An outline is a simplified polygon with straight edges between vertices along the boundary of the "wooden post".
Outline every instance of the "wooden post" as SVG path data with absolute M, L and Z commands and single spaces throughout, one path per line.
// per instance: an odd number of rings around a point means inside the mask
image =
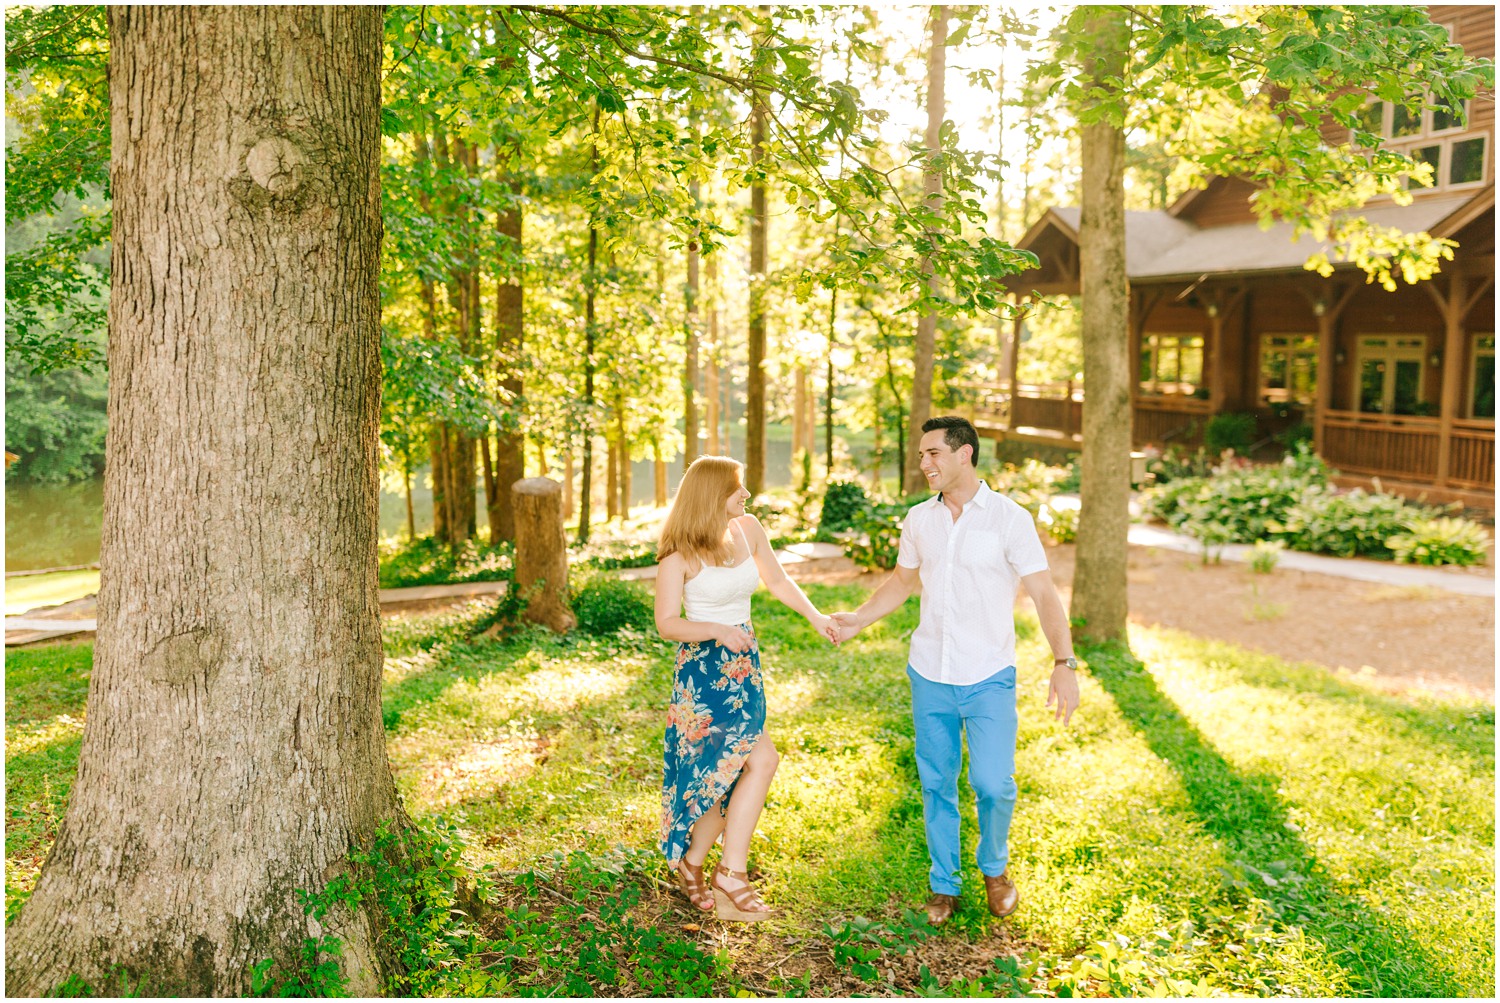
M 1309 296 L 1318 326 L 1319 355 L 1314 420 L 1314 452 L 1323 457 L 1326 443 L 1325 425 L 1328 411 L 1332 409 L 1333 391 L 1335 385 L 1336 321 L 1359 287 L 1358 283 L 1351 284 L 1341 291 L 1335 286 L 1327 287 L 1320 282 Z
M 1208 303 L 1205 309 L 1209 322 L 1208 341 L 1207 349 L 1212 353 L 1208 360 L 1208 371 L 1205 375 L 1210 381 L 1209 393 L 1210 413 L 1217 414 L 1223 409 L 1225 396 L 1225 385 L 1223 340 L 1224 334 L 1223 311 L 1217 293 L 1214 299 Z M 1138 368 L 1138 358 L 1134 365 Z
M 560 633 L 573 629 L 577 622 L 568 602 L 568 562 L 562 512 L 562 485 L 549 478 L 536 477 L 517 481 L 511 488 L 516 525 L 515 574 L 514 585 L 527 597 L 524 619 Z
M 1451 475 L 1452 432 L 1455 419 L 1459 418 L 1464 396 L 1463 380 L 1467 369 L 1464 320 L 1479 298 L 1493 282 L 1493 276 L 1483 276 L 1470 291 L 1467 275 L 1455 272 L 1450 279 L 1448 297 L 1443 297 L 1429 281 L 1427 289 L 1437 303 L 1445 321 L 1442 392 L 1440 407 L 1440 434 L 1436 485 L 1446 485 Z

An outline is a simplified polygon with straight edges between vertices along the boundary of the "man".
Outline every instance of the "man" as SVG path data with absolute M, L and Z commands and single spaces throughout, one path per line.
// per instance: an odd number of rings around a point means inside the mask
M 933 924 L 943 924 L 956 909 L 961 888 L 957 782 L 961 759 L 960 728 L 968 735 L 971 786 L 976 791 L 980 832 L 977 861 L 984 878 L 990 913 L 1003 918 L 1016 910 L 1020 896 L 1008 873 L 1007 837 L 1018 790 L 1013 775 L 1017 731 L 1014 602 L 1018 582 L 1026 588 L 1055 657 L 1047 703 L 1066 726 L 1079 700 L 1069 622 L 1053 582 L 1034 522 L 1024 508 L 991 490 L 976 474 L 978 438 L 974 427 L 962 417 L 942 416 L 924 422 L 919 464 L 936 496 L 911 508 L 903 524 L 896 570 L 857 611 L 835 614 L 841 642 L 900 606 L 921 582 L 920 622 L 912 637 L 908 667 L 915 724 L 915 751 L 923 793 L 925 830 L 931 863 L 928 917 Z

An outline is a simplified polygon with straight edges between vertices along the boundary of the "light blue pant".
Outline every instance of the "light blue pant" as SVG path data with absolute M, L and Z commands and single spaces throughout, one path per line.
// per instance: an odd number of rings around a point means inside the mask
M 1016 670 L 1012 665 L 975 684 L 964 686 L 935 683 L 921 676 L 908 666 L 915 726 L 915 753 L 923 796 L 926 839 L 931 860 L 930 887 L 935 892 L 954 895 L 960 894 L 960 822 L 957 788 L 962 753 L 960 730 L 967 734 L 969 753 L 969 779 L 977 797 L 979 832 L 977 863 L 983 875 L 997 876 L 1005 871 L 1008 860 L 1007 838 L 1017 796 L 1017 785 L 1013 776 L 1017 733 Z

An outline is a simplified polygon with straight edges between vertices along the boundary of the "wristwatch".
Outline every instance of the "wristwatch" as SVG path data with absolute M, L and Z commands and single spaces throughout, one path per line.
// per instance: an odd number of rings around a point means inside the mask
M 1054 665 L 1064 665 L 1068 668 L 1074 670 L 1078 669 L 1078 662 L 1076 657 L 1069 656 L 1065 659 L 1059 658 L 1054 658 Z

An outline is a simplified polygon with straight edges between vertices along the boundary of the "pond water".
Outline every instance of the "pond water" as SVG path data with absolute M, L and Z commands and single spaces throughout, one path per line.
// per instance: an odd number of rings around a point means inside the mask
M 7 483 L 5 489 L 5 567 L 8 572 L 91 563 L 98 561 L 102 502 L 102 479 L 60 486 Z M 405 501 L 398 482 L 383 483 L 380 499 L 380 531 L 383 538 L 404 535 L 406 523 Z M 792 483 L 790 442 L 772 438 L 767 445 L 767 486 L 780 487 Z M 432 523 L 432 492 L 424 485 L 425 469 L 413 478 L 413 505 L 418 534 L 430 532 Z M 650 460 L 632 463 L 632 504 L 648 504 L 654 499 L 654 465 Z M 680 459 L 669 463 L 669 493 L 674 493 L 684 471 Z M 488 527 L 481 479 L 478 494 L 478 519 L 480 528 Z M 731 455 L 743 457 L 743 438 L 731 439 Z M 866 463 L 868 447 L 852 446 L 857 462 Z M 599 476 L 603 476 L 603 464 L 597 460 Z

